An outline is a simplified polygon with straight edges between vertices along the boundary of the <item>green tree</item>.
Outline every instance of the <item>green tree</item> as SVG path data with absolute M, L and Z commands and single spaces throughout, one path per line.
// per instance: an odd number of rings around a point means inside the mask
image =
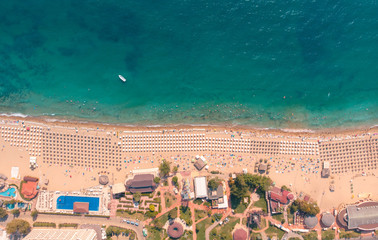
M 154 180 L 155 183 L 158 184 L 160 183 L 160 178 L 159 177 L 155 177 Z
M 176 176 L 175 175 L 172 179 L 173 184 L 176 186 L 178 186 L 178 177 Z
M 21 219 L 14 219 L 6 225 L 6 232 L 9 234 L 21 235 L 25 235 L 29 233 L 31 228 L 30 224 L 26 221 Z
M 140 202 L 141 197 L 141 193 L 140 192 L 136 192 L 133 194 L 133 198 L 135 202 Z
M 248 186 L 245 182 L 243 175 L 238 175 L 235 180 L 231 187 L 230 191 L 232 196 L 238 199 L 240 199 L 246 195 L 248 191 Z
M 120 234 L 121 234 L 121 230 L 119 228 L 115 228 L 113 232 L 115 236 L 116 234 L 117 237 L 117 239 Z
M 298 210 L 303 213 L 309 215 L 316 215 L 321 211 L 315 202 L 307 202 L 303 200 L 298 200 L 298 199 L 294 201 L 291 207 L 291 212 L 296 212 L 294 211 Z
M 13 211 L 12 209 L 12 213 L 15 217 L 16 216 L 20 215 L 20 210 L 18 209 L 14 209 Z
M 178 165 L 174 166 L 172 171 L 175 173 L 179 172 L 178 171 L 178 166 L 176 166 Z
M 0 208 L 0 219 L 2 219 L 6 217 L 7 217 L 8 214 L 6 210 L 2 208 Z
M 284 184 L 281 188 L 282 191 L 286 190 L 284 191 L 289 191 L 290 192 L 291 191 L 290 188 L 289 188 L 285 185 Z
M 31 217 L 35 219 L 35 217 L 36 219 L 38 215 L 38 211 L 37 210 L 33 210 L 31 213 Z
M 170 171 L 170 163 L 168 162 L 164 159 L 162 163 L 161 163 L 159 167 L 160 175 L 163 177 L 167 177 L 169 175 Z
M 217 189 L 220 184 L 221 184 L 221 180 L 217 177 L 216 178 L 212 178 L 210 181 L 209 179 L 208 186 L 211 190 L 212 189 Z

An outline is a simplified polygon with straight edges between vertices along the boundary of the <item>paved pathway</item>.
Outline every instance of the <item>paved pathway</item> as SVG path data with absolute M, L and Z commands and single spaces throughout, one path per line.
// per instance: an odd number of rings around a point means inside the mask
M 76 223 L 80 225 L 84 223 L 87 224 L 93 224 L 102 226 L 103 225 L 111 225 L 133 230 L 136 232 L 138 240 L 142 240 L 145 239 L 142 232 L 143 228 L 143 224 L 140 223 L 138 227 L 133 225 L 127 224 L 121 221 L 122 219 L 118 217 L 111 219 L 101 218 L 95 217 L 73 216 L 60 215 L 56 215 L 38 214 L 36 221 L 41 222 L 53 222 L 57 224 L 64 223 Z M 18 219 L 22 219 L 28 221 L 32 225 L 34 221 L 33 220 L 29 212 L 25 213 L 21 213 Z M 5 225 L 9 222 L 14 219 L 13 216 L 9 216 L 5 222 L 1 222 L 1 225 Z
M 220 223 L 217 221 L 215 222 L 205 230 L 205 234 L 206 240 L 210 240 L 210 236 L 209 238 L 210 232 Z

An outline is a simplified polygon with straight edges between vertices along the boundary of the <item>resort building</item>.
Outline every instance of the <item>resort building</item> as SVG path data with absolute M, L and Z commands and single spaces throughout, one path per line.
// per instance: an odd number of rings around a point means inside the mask
M 318 220 L 316 216 L 314 216 L 308 215 L 310 216 L 306 216 L 304 219 L 304 223 L 305 227 L 309 229 L 313 229 L 318 223 Z
M 294 195 L 290 192 L 285 190 L 283 190 L 277 187 L 273 187 L 269 192 L 268 190 L 268 194 L 270 209 L 272 214 L 281 212 L 280 209 L 283 205 L 285 205 L 289 203 L 289 201 L 294 199 Z
M 224 209 L 228 207 L 227 195 L 224 195 L 224 188 L 223 184 L 220 184 L 217 189 L 213 190 L 209 188 L 208 189 L 208 200 L 211 200 L 212 206 L 212 208 Z
M 91 229 L 34 229 L 24 238 L 22 239 L 27 240 L 79 240 L 77 239 L 84 240 L 97 240 L 97 235 L 95 230 Z
M 126 189 L 125 185 L 122 183 L 117 183 L 113 185 L 112 188 L 113 197 L 115 198 L 119 198 L 123 196 L 124 196 Z
M 206 177 L 196 177 L 195 176 L 194 181 L 195 197 L 198 198 L 208 198 L 207 188 L 207 184 Z
M 195 195 L 194 197 L 194 193 L 191 189 L 191 187 L 190 180 L 187 178 L 182 180 L 183 184 L 183 185 L 182 189 L 181 194 L 182 199 L 185 200 L 185 201 L 194 199 Z
M 261 173 L 261 174 L 266 172 L 267 170 L 267 164 L 265 164 L 261 163 L 258 168 L 259 173 Z
M 321 172 L 321 177 L 324 178 L 328 178 L 330 175 L 330 165 L 329 161 L 324 161 L 323 164 L 323 168 Z
M 74 202 L 73 207 L 73 212 L 76 213 L 83 213 L 88 214 L 89 212 L 89 202 Z
M 200 157 L 194 164 L 194 165 L 198 171 L 201 171 L 206 165 L 206 164 Z
M 182 224 L 180 222 L 176 221 L 172 221 L 171 223 L 170 221 L 167 231 L 168 236 L 173 239 L 178 239 L 182 236 L 184 232 L 184 228 Z
M 39 179 L 37 178 L 26 176 L 22 179 L 24 180 L 21 186 L 21 193 L 25 198 L 29 199 L 33 199 L 38 193 L 37 187 L 38 185 L 38 181 Z
M 328 228 L 332 226 L 334 224 L 335 220 L 335 216 L 334 216 L 330 213 L 329 212 L 325 212 L 324 214 L 323 212 L 321 219 L 321 223 L 324 228 Z
M 126 190 L 132 193 L 138 192 L 145 193 L 153 192 L 157 187 L 157 185 L 154 181 L 154 175 L 152 174 L 138 174 L 140 175 L 135 175 L 133 179 L 127 180 L 126 184 Z
M 366 202 L 356 205 L 352 205 L 348 206 L 339 213 L 337 217 L 337 221 L 339 225 L 347 229 L 352 230 L 354 229 L 364 231 L 369 231 L 378 229 L 378 202 Z

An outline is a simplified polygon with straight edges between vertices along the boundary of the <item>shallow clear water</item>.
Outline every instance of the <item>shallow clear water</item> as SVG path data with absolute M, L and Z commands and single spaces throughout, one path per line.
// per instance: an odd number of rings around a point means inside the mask
M 149 124 L 187 123 L 192 124 L 229 123 L 281 128 L 296 126 L 315 128 L 349 126 L 375 124 L 378 118 L 378 17 L 378 3 L 374 1 L 215 1 L 98 1 L 47 1 L 37 0 L 32 2 L 0 1 L 0 31 L 0 113 L 21 113 L 34 116 L 48 115 L 112 123 Z M 128 82 L 122 83 L 118 78 L 118 74 L 125 76 Z

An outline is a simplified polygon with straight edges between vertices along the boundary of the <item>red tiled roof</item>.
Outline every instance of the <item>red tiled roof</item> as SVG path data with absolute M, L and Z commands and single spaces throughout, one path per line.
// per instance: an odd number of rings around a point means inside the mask
M 274 201 L 277 201 L 283 204 L 286 204 L 287 202 L 287 197 L 276 193 L 275 192 L 271 192 L 270 195 L 270 199 Z
M 270 198 L 271 200 L 279 202 L 283 204 L 287 204 L 288 202 L 288 200 L 290 200 L 294 198 L 294 195 L 290 192 L 285 190 L 281 191 L 282 190 L 276 187 L 273 187 L 270 191 Z
M 38 178 L 27 176 L 26 176 L 22 179 L 25 181 L 37 182 L 38 180 Z
M 21 193 L 25 197 L 29 199 L 30 199 L 34 198 L 37 194 L 38 192 L 36 188 L 37 188 L 37 182 L 35 182 L 27 181 L 22 184 Z
M 78 213 L 89 213 L 89 202 L 74 202 L 73 207 L 73 212 Z

